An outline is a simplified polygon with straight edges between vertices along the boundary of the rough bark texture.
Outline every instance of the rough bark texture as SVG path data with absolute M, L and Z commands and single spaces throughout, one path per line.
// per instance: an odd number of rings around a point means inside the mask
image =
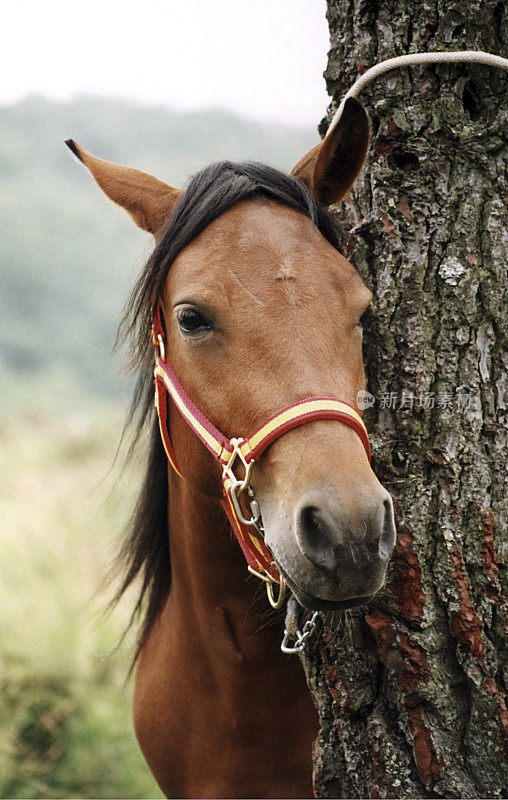
M 508 117 L 506 72 L 482 66 L 414 67 L 385 75 L 361 95 L 372 119 L 373 139 L 368 163 L 352 195 L 337 213 L 354 234 L 349 255 L 373 292 L 378 315 L 364 333 L 368 387 L 377 400 L 365 416 L 373 441 L 374 469 L 395 499 L 398 539 L 386 588 L 369 607 L 324 620 L 322 636 L 302 660 L 323 725 L 315 756 L 315 789 L 317 797 L 500 797 L 506 794 L 506 655 L 503 550 L 507 553 L 504 495 L 506 468 L 506 309 L 507 219 L 506 134 Z M 483 0 L 328 0 L 331 47 L 326 77 L 335 106 L 360 72 L 381 60 L 404 53 L 431 50 L 480 49 L 507 56 L 506 3 Z

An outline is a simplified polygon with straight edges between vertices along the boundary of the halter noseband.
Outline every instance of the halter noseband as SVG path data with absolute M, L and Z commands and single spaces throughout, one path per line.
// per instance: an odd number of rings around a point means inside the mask
M 277 608 L 282 604 L 285 583 L 265 543 L 260 508 L 250 483 L 252 465 L 272 442 L 291 429 L 317 419 L 337 420 L 353 428 L 360 437 L 370 463 L 371 454 L 367 430 L 358 412 L 346 402 L 333 398 L 317 397 L 299 401 L 277 413 L 247 438 L 226 438 L 199 409 L 188 396 L 178 380 L 166 357 L 164 345 L 164 335 L 160 315 L 160 306 L 156 307 L 153 319 L 152 338 L 154 346 L 158 351 L 154 370 L 155 400 L 163 445 L 170 464 L 177 474 L 182 477 L 170 440 L 167 423 L 167 394 L 169 394 L 182 416 L 213 456 L 222 466 L 222 480 L 224 492 L 223 504 L 228 518 L 244 554 L 250 571 L 266 582 L 268 597 L 273 607 Z M 250 518 L 245 517 L 239 499 L 244 492 L 248 498 L 251 514 Z M 237 477 L 234 470 L 237 461 L 241 462 L 244 472 L 242 479 Z M 279 587 L 278 597 L 274 598 L 272 586 L 275 582 Z

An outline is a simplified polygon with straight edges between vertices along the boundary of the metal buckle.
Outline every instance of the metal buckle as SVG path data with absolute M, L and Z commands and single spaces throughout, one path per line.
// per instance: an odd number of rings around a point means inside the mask
M 261 510 L 253 489 L 249 483 L 253 461 L 247 462 L 240 448 L 245 439 L 241 438 L 234 438 L 230 440 L 233 450 L 226 465 L 223 466 L 223 482 L 227 477 L 232 484 L 229 491 L 239 521 L 246 526 L 253 526 L 260 535 L 264 538 L 264 530 L 261 520 Z M 283 575 L 279 574 L 279 589 L 275 597 L 273 584 L 278 583 L 267 573 L 261 574 L 248 565 L 248 570 L 266 583 L 267 596 L 270 604 L 274 609 L 280 608 L 284 600 L 286 585 Z M 239 497 L 245 490 L 249 498 L 249 503 L 252 515 L 250 519 L 246 518 L 240 505 Z M 233 465 L 237 457 L 241 460 L 245 473 L 243 480 L 239 480 L 233 471 Z
M 253 462 L 247 463 L 240 449 L 242 443 L 244 443 L 244 438 L 232 438 L 229 443 L 234 447 L 227 463 L 223 467 L 223 480 L 227 476 L 235 487 L 241 487 L 240 491 L 244 490 L 248 484 Z M 240 481 L 238 479 L 233 471 L 232 467 L 237 457 L 239 457 L 245 470 L 245 474 L 244 479 Z
M 227 463 L 223 468 L 223 482 L 226 476 L 232 483 L 230 490 L 231 497 L 236 512 L 239 519 L 242 524 L 255 527 L 260 535 L 264 535 L 259 504 L 255 497 L 254 491 L 249 483 L 253 461 L 247 462 L 240 448 L 245 439 L 241 438 L 234 438 L 229 441 L 233 445 L 233 450 Z M 246 490 L 249 497 L 252 515 L 250 519 L 246 518 L 241 508 L 238 497 Z M 232 468 L 237 456 L 240 460 L 245 470 L 245 474 L 243 480 L 238 480 Z

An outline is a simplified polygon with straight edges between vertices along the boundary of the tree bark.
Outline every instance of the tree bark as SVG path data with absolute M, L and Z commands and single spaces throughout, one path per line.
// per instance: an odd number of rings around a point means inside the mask
M 361 94 L 372 120 L 373 140 L 364 173 L 338 215 L 352 233 L 349 257 L 373 292 L 377 315 L 364 333 L 368 388 L 377 400 L 365 417 L 372 438 L 374 470 L 395 499 L 398 541 L 385 588 L 368 607 L 325 618 L 321 636 L 302 658 L 323 728 L 315 751 L 315 789 L 317 797 L 501 797 L 506 794 L 506 650 L 507 604 L 502 592 L 507 575 L 500 556 L 508 552 L 504 485 L 506 477 L 506 312 L 507 216 L 506 134 L 508 117 L 506 72 L 480 65 L 421 66 L 387 73 Z M 382 60 L 409 52 L 479 49 L 507 56 L 507 4 L 493 0 L 327 0 L 331 43 L 326 79 L 334 108 L 360 72 Z M 324 133 L 332 112 L 320 127 Z

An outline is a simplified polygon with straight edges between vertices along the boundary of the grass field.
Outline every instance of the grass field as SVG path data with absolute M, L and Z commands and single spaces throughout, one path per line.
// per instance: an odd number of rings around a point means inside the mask
M 138 476 L 131 474 L 120 476 L 120 468 L 112 466 L 123 414 L 111 411 L 56 419 L 33 411 L 0 416 L 0 797 L 5 798 L 111 798 L 162 797 L 145 765 L 134 738 L 130 715 L 131 682 L 126 683 L 133 640 L 131 635 L 120 641 L 134 598 L 127 598 L 111 615 L 102 614 L 112 591 L 104 592 L 105 576 L 132 503 Z

